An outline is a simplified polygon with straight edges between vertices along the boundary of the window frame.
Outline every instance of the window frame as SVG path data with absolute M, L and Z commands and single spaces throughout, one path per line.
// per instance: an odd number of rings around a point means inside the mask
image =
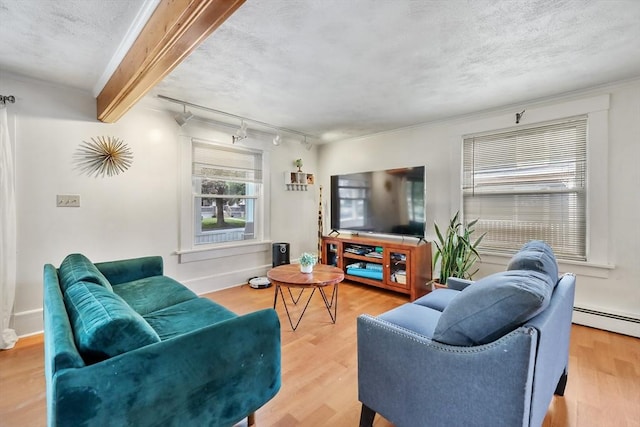
M 181 263 L 268 251 L 270 246 L 269 217 L 270 208 L 268 195 L 270 191 L 269 166 L 270 156 L 268 151 L 259 148 L 231 146 L 219 141 L 183 135 L 179 137 L 180 145 L 179 151 L 180 172 L 179 203 L 179 233 L 177 254 Z M 204 244 L 196 244 L 195 239 L 196 219 L 195 198 L 199 196 L 194 193 L 192 182 L 193 148 L 194 144 L 206 144 L 228 150 L 251 152 L 261 154 L 262 172 L 262 178 L 261 189 L 255 199 L 256 203 L 254 229 L 254 239 Z
M 609 261 L 608 168 L 609 114 L 610 102 L 610 93 L 585 98 L 571 99 L 554 103 L 541 103 L 528 107 L 523 125 L 548 122 L 565 117 L 584 115 L 588 116 L 587 137 L 587 184 L 588 190 L 586 220 L 586 261 L 558 260 L 562 270 L 564 264 L 565 270 L 594 277 L 607 278 L 610 270 L 616 267 Z M 458 196 L 458 207 L 462 212 L 463 200 L 462 190 L 463 174 L 463 140 L 471 135 L 500 130 L 509 130 L 504 128 L 505 121 L 513 121 L 514 114 L 506 112 L 500 115 L 495 115 L 491 118 L 483 118 L 464 124 L 462 132 L 458 134 L 457 157 L 460 166 L 458 178 L 452 181 L 450 188 Z M 482 264 L 493 264 L 503 267 L 505 262 L 512 254 L 482 251 Z
M 463 212 L 472 206 L 497 214 L 501 225 L 495 230 L 488 225 L 487 234 L 478 249 L 482 251 L 493 251 L 510 255 L 529 239 L 541 239 L 550 243 L 559 258 L 577 261 L 586 261 L 587 234 L 586 229 L 586 219 L 588 196 L 587 173 L 587 138 L 588 116 L 582 115 L 542 123 L 538 123 L 507 130 L 499 130 L 466 136 L 463 140 L 463 178 L 462 186 Z M 480 217 L 476 227 L 478 233 L 485 231 L 483 227 L 484 221 L 493 222 L 492 217 L 484 218 L 476 212 L 469 217 Z M 532 204 L 539 206 L 554 206 L 560 210 L 528 209 Z M 570 232 L 565 236 L 556 234 L 559 226 Z M 531 231 L 531 226 L 540 229 L 540 234 L 527 236 Z M 540 146 L 530 146 L 530 142 L 539 142 Z M 516 243 L 509 237 L 523 240 Z M 554 155 L 560 156 L 549 162 Z M 576 137 L 568 141 L 567 136 Z M 567 187 L 567 182 L 574 184 Z

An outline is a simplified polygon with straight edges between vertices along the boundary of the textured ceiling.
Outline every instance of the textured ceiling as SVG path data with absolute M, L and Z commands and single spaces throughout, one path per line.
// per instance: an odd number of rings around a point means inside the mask
M 606 83 L 640 76 L 640 0 L 561 1 L 505 0 L 479 1 L 438 0 L 428 1 L 372 0 L 326 0 L 320 1 L 248 0 L 188 58 L 151 92 L 314 135 L 325 141 L 338 140 L 524 102 Z M 130 1 L 78 0 L 74 1 L 0 0 L 0 37 L 0 69 L 92 90 L 144 2 Z M 179 110 L 180 106 L 165 103 L 167 108 Z
M 4 71 L 91 91 L 99 80 L 111 59 L 143 4 L 141 0 L 0 0 L 0 73 Z

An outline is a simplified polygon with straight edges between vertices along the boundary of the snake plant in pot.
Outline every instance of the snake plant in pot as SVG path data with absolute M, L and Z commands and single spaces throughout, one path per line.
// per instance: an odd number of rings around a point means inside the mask
M 471 279 L 478 269 L 472 270 L 476 261 L 480 259 L 477 248 L 484 237 L 486 233 L 481 234 L 475 241 L 472 241 L 472 236 L 475 231 L 474 227 L 478 220 L 478 218 L 465 224 L 461 223 L 458 211 L 450 221 L 448 226 L 444 233 L 443 233 L 435 222 L 434 225 L 437 237 L 435 254 L 433 263 L 435 268 L 438 261 L 440 261 L 440 270 L 439 283 L 445 285 L 448 277 L 456 277 L 466 279 Z

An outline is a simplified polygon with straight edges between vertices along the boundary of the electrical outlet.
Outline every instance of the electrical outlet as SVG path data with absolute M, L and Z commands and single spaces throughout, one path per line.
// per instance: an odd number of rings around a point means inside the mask
M 57 195 L 56 198 L 56 206 L 59 207 L 80 207 L 80 196 L 78 195 Z

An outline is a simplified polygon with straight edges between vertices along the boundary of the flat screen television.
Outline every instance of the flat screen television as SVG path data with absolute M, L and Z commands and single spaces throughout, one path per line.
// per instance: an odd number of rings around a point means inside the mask
M 348 231 L 362 233 L 392 234 L 424 238 L 425 228 L 425 166 L 410 167 L 345 174 L 331 176 L 331 229 L 338 231 Z

